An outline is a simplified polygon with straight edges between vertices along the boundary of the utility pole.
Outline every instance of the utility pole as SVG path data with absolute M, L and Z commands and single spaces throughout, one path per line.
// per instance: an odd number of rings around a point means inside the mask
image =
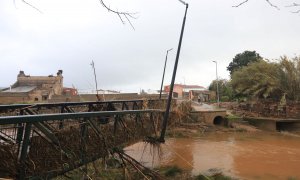
M 167 103 L 166 112 L 164 113 L 164 117 L 162 126 L 161 135 L 159 139 L 160 142 L 165 142 L 165 139 L 164 139 L 167 126 L 167 124 L 169 116 L 170 108 L 172 99 L 174 84 L 176 76 L 177 69 L 180 53 L 181 48 L 182 40 L 183 37 L 185 24 L 187 11 L 188 9 L 188 4 L 181 0 L 179 0 L 181 3 L 185 5 L 185 7 L 186 7 L 184 16 L 182 25 L 180 37 L 177 51 L 175 63 L 173 71 L 172 80 L 170 85 L 170 89 Z
M 91 65 L 93 69 L 95 82 L 96 88 L 96 96 L 98 101 L 100 101 L 100 98 L 98 92 L 98 88 L 97 79 L 95 67 L 94 61 L 92 59 L 92 63 L 89 65 Z M 105 100 L 104 97 L 104 93 L 103 96 L 103 100 Z
M 217 61 L 213 61 L 216 65 L 216 76 L 217 90 L 217 101 L 218 107 L 220 107 L 219 103 L 220 103 L 219 95 L 219 91 L 218 78 L 218 72 L 217 65 Z
M 159 99 L 161 99 L 163 85 L 165 73 L 166 66 L 168 54 L 168 52 L 172 50 L 174 48 L 170 48 L 172 49 L 167 50 L 165 61 L 163 73 L 161 85 Z

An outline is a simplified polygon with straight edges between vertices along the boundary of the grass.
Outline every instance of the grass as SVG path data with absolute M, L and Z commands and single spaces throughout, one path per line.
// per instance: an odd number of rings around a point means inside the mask
M 161 167 L 158 169 L 156 170 L 158 170 L 160 174 L 164 175 L 164 176 L 169 178 L 174 177 L 177 175 L 181 174 L 183 171 L 182 169 L 175 165 L 176 166 L 169 166 Z
M 242 117 L 237 116 L 233 114 L 230 114 L 226 116 L 226 119 L 230 122 L 234 122 L 242 119 Z
M 165 171 L 164 175 L 168 177 L 172 177 L 176 176 L 176 175 L 181 173 L 183 171 L 181 169 L 176 166 L 172 166 L 170 167 Z
M 195 180 L 232 180 L 234 179 L 228 176 L 226 176 L 221 173 L 219 174 L 217 174 L 212 176 L 208 176 L 202 175 L 202 174 L 195 177 Z

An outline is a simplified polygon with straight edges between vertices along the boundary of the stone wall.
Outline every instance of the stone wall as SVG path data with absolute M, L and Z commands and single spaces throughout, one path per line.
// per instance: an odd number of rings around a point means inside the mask
M 27 93 L 0 93 L 0 104 L 4 104 L 21 103 L 26 103 L 30 102 L 30 98 Z

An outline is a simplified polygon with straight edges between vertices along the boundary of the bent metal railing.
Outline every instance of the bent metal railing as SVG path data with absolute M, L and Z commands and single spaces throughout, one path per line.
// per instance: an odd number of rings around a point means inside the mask
M 108 102 L 69 103 L 49 104 L 41 104 L 28 106 L 24 105 L 19 105 L 1 106 L 0 110 L 5 111 L 19 110 L 19 116 L 0 116 L 0 177 L 9 177 L 19 179 L 35 178 L 36 177 L 46 179 L 62 174 L 87 163 L 109 155 L 110 151 L 116 147 L 132 143 L 145 137 L 154 135 L 158 136 L 158 132 L 161 125 L 162 111 L 158 109 L 145 109 L 145 105 L 138 106 L 138 103 L 144 103 L 144 101 L 133 101 L 131 108 L 139 110 L 127 110 L 129 101 Z M 106 110 L 113 107 L 112 111 L 74 112 L 77 106 L 86 106 L 86 111 L 98 110 L 99 104 L 106 105 Z M 60 111 L 55 114 L 39 114 L 43 108 L 49 108 L 53 107 L 63 107 L 64 111 Z M 118 103 L 120 107 L 116 107 Z
M 126 110 L 149 109 L 154 107 L 157 108 L 157 106 L 162 104 L 163 100 L 153 100 L 139 99 L 137 100 L 123 100 L 101 101 L 80 102 L 76 102 L 51 103 L 27 104 L 20 104 L 4 105 L 0 105 L 0 116 L 19 115 L 24 115 L 23 111 L 26 109 L 29 109 L 33 111 L 37 114 L 49 113 L 49 112 L 53 113 L 76 112 L 102 111 Z

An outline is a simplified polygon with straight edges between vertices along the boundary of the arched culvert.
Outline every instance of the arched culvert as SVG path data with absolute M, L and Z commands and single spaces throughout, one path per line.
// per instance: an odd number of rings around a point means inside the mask
M 216 116 L 213 121 L 213 124 L 216 125 L 226 125 L 225 119 L 221 116 Z

